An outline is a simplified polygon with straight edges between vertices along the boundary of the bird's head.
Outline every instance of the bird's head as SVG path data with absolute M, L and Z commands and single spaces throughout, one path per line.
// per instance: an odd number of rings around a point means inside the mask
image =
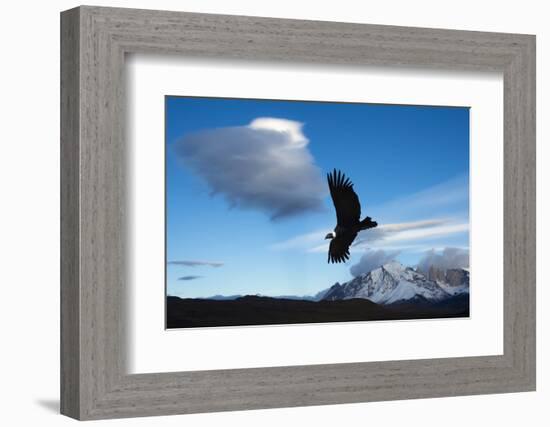
M 335 238 L 335 234 L 332 232 L 330 233 L 328 233 L 325 237 L 325 239 L 331 239 Z

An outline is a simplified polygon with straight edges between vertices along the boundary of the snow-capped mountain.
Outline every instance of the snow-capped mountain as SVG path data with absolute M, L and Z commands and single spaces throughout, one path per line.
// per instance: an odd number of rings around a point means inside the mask
M 405 266 L 395 260 L 382 266 L 342 284 L 336 283 L 324 295 L 323 300 L 341 300 L 357 298 L 368 299 L 375 303 L 387 305 L 414 300 L 420 300 L 430 302 L 439 302 L 458 294 L 468 292 L 469 286 L 469 274 L 467 270 L 448 270 L 437 280 L 431 280 L 421 272 Z M 447 276 L 451 277 L 450 283 Z

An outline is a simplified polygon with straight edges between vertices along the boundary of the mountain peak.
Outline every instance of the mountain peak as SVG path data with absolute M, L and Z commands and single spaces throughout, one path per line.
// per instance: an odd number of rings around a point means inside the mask
M 407 267 L 406 267 L 398 261 L 397 260 L 393 260 L 381 266 L 381 268 L 385 270 L 391 274 L 400 274 L 406 270 L 407 270 Z
M 395 266 L 399 266 L 403 268 L 405 268 L 402 263 L 395 259 L 392 260 L 384 264 L 383 266 L 390 266 L 394 265 Z
M 323 299 L 332 300 L 359 298 L 364 298 L 376 303 L 388 305 L 419 298 L 432 302 L 438 302 L 451 296 L 435 281 L 428 280 L 425 275 L 394 260 L 381 266 L 369 272 L 337 286 L 333 286 L 325 295 Z

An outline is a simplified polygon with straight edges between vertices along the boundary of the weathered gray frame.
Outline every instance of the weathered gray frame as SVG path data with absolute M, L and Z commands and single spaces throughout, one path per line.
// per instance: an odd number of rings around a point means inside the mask
M 313 405 L 476 394 L 535 390 L 535 36 L 508 34 L 292 20 L 82 6 L 61 13 L 61 413 L 79 419 L 95 419 Z M 129 375 L 125 371 L 125 220 L 124 57 L 127 52 L 169 53 L 191 56 L 254 59 L 333 64 L 411 66 L 466 70 L 494 70 L 504 72 L 504 355 L 437 359 Z

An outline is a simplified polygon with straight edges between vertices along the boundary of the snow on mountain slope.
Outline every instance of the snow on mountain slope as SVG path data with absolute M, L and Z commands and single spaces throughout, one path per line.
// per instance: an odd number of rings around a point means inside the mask
M 364 298 L 380 304 L 392 304 L 418 298 L 424 299 L 430 302 L 437 302 L 445 299 L 455 294 L 447 291 L 434 281 L 428 280 L 425 275 L 401 264 L 395 260 L 367 273 L 359 276 L 343 284 L 335 284 L 324 296 L 323 300 L 333 300 L 359 298 Z

